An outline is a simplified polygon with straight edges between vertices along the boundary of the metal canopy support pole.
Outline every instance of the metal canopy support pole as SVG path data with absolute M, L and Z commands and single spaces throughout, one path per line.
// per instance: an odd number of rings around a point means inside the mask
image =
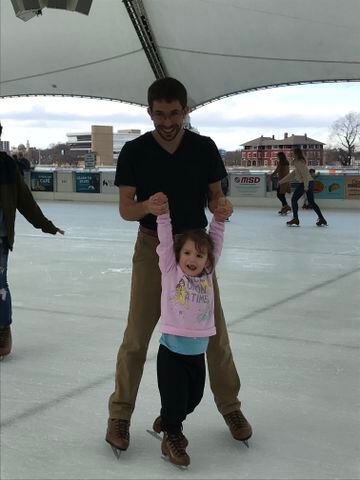
M 166 69 L 162 62 L 160 54 L 158 51 L 154 37 L 151 28 L 142 0 L 122 0 L 126 8 L 146 55 L 156 78 L 157 79 L 163 78 L 167 76 Z

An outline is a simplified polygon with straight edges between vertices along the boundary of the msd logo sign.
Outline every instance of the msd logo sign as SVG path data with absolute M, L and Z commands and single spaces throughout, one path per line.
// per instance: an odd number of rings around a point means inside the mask
M 238 197 L 241 196 L 265 196 L 266 190 L 266 174 L 253 174 L 249 172 L 238 173 L 232 172 L 230 176 L 231 180 L 230 187 L 230 196 Z
M 234 181 L 237 183 L 246 184 L 255 184 L 260 183 L 261 180 L 260 177 L 256 176 L 243 176 L 239 177 L 235 177 Z

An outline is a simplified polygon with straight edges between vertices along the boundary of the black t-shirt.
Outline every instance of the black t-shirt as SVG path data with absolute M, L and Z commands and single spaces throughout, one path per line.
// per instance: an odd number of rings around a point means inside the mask
M 174 234 L 190 229 L 207 227 L 207 219 L 205 213 L 205 207 L 207 202 L 208 184 L 219 181 L 227 175 L 223 162 L 216 146 L 212 139 L 186 130 L 177 150 L 172 155 L 163 149 L 155 139 L 152 133 L 148 132 L 134 140 L 127 142 L 122 149 L 118 160 L 115 181 L 115 185 L 119 186 L 123 185 L 135 187 L 137 202 L 145 201 L 152 195 L 161 191 L 168 196 Z M 140 224 L 156 231 L 156 217 L 150 214 L 140 219 Z

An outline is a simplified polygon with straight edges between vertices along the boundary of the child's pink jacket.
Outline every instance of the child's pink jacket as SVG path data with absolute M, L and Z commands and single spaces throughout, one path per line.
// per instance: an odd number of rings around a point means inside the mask
M 160 331 L 164 333 L 188 337 L 205 337 L 215 335 L 213 281 L 212 274 L 203 273 L 200 277 L 191 277 L 184 274 L 176 261 L 174 249 L 171 221 L 169 214 L 164 214 L 157 217 L 157 229 L 160 242 L 156 250 L 159 256 L 159 265 L 162 277 L 161 314 Z M 223 243 L 224 222 L 218 222 L 213 218 L 211 222 L 209 232 L 214 244 L 215 265 L 220 257 Z

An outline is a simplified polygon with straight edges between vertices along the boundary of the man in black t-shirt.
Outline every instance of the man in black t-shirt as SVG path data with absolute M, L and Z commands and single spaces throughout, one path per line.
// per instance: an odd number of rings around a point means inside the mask
M 129 427 L 141 378 L 149 341 L 160 316 L 161 279 L 156 250 L 158 243 L 156 228 L 156 217 L 170 209 L 174 235 L 190 229 L 207 227 L 206 206 L 225 220 L 232 214 L 232 205 L 227 198 L 224 206 L 218 206 L 219 199 L 224 198 L 221 188 L 221 181 L 227 174 L 215 143 L 211 139 L 183 129 L 183 121 L 188 112 L 186 88 L 178 81 L 168 77 L 154 82 L 148 90 L 148 112 L 154 124 L 155 129 L 125 144 L 119 156 L 116 173 L 115 183 L 119 188 L 119 208 L 121 217 L 130 221 L 138 221 L 140 225 L 133 258 L 131 297 L 127 328 L 118 354 L 115 379 L 115 390 L 109 400 L 109 418 L 106 439 L 115 449 L 126 450 L 129 445 Z M 252 434 L 251 426 L 241 412 L 238 397 L 240 382 L 232 356 L 224 316 L 222 310 L 217 282 L 214 275 L 215 321 L 217 334 L 210 338 L 207 354 L 210 383 L 218 410 L 223 416 L 235 440 L 247 440 Z M 156 194 L 162 191 L 169 202 L 161 204 Z M 157 419 L 153 424 L 154 431 L 161 431 L 161 420 Z M 182 446 L 183 436 L 178 439 Z

